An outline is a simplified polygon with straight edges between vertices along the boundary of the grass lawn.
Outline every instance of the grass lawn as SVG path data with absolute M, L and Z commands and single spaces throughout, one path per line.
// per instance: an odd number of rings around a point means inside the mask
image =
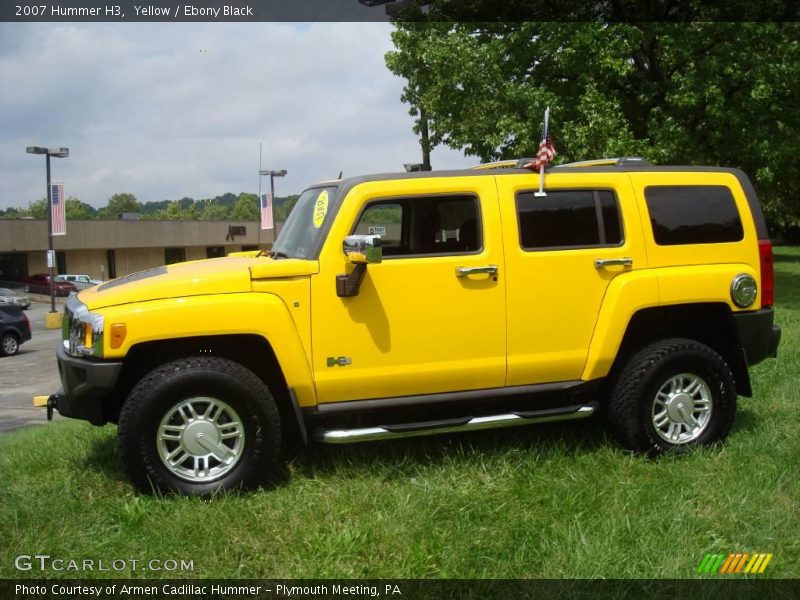
M 115 426 L 96 428 L 79 421 L 30 428 L 0 436 L 0 578 L 26 576 L 13 568 L 14 556 L 39 553 L 69 559 L 193 559 L 194 570 L 170 575 L 196 577 L 313 578 L 377 577 L 402 578 L 677 578 L 700 577 L 694 573 L 705 553 L 762 552 L 775 554 L 763 577 L 798 578 L 800 567 L 800 248 L 776 249 L 778 320 L 784 329 L 778 360 L 767 360 L 753 370 L 755 398 L 741 400 L 733 432 L 725 445 L 686 456 L 650 460 L 623 452 L 604 435 L 597 420 L 343 447 L 311 447 L 291 460 L 289 481 L 272 491 L 220 496 L 212 500 L 143 497 L 135 493 L 115 464 Z M 121 571 L 119 577 L 153 577 L 161 573 Z

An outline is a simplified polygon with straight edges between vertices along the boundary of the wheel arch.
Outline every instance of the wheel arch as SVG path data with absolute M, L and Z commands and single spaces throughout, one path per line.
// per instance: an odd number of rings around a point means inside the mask
M 305 436 L 304 422 L 298 416 L 300 412 L 296 405 L 296 399 L 288 384 L 273 346 L 266 338 L 257 334 L 224 334 L 189 337 L 142 342 L 131 347 L 124 361 L 113 395 L 114 401 L 104 406 L 104 415 L 107 421 L 116 422 L 126 398 L 135 385 L 148 373 L 162 365 L 178 359 L 201 355 L 224 358 L 237 363 L 251 371 L 265 383 L 275 399 L 287 437 L 301 439 Z
M 729 365 L 734 375 L 737 395 L 752 397 L 752 388 L 745 355 L 742 349 L 730 307 L 724 303 L 695 303 L 691 304 L 660 306 L 641 309 L 632 315 L 627 326 L 615 358 L 608 373 L 611 379 L 617 375 L 630 357 L 645 345 L 664 338 L 686 338 L 702 343 L 716 351 Z

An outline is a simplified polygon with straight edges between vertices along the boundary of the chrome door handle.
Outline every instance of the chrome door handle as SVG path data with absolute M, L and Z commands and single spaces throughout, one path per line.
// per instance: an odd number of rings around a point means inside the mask
M 632 266 L 633 262 L 633 259 L 628 257 L 623 258 L 603 259 L 595 259 L 594 266 L 598 269 L 610 266 Z
M 498 265 L 486 265 L 488 266 L 470 267 L 456 267 L 456 277 L 463 277 L 475 274 L 480 274 L 485 273 L 493 275 L 497 275 L 498 271 Z

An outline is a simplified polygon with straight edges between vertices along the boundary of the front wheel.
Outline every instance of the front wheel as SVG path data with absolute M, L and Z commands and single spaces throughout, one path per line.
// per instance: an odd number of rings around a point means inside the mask
M 0 340 L 0 355 L 7 356 L 11 356 L 17 354 L 19 350 L 19 342 L 15 335 L 11 333 L 6 333 Z
M 660 341 L 644 347 L 627 362 L 614 386 L 608 409 L 608 419 L 612 432 L 622 445 L 631 450 L 654 454 L 670 451 L 683 452 L 694 446 L 705 445 L 724 440 L 730 431 L 736 411 L 736 390 L 733 375 L 725 360 L 711 348 L 694 340 L 674 338 Z
M 230 360 L 212 357 L 178 359 L 154 370 L 135 386 L 123 406 L 119 421 L 120 462 L 137 488 L 146 493 L 156 490 L 191 495 L 207 495 L 218 490 L 252 488 L 267 483 L 276 476 L 280 459 L 281 427 L 277 406 L 267 387 L 253 372 Z

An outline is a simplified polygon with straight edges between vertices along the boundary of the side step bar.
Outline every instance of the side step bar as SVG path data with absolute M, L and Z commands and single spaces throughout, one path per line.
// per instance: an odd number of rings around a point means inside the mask
M 315 429 L 311 435 L 315 441 L 334 444 L 342 444 L 366 441 L 394 439 L 438 434 L 536 424 L 585 418 L 597 412 L 598 404 L 595 400 L 589 403 L 561 408 L 532 411 L 516 411 L 504 414 L 441 420 L 351 429 L 339 429 L 335 430 Z

